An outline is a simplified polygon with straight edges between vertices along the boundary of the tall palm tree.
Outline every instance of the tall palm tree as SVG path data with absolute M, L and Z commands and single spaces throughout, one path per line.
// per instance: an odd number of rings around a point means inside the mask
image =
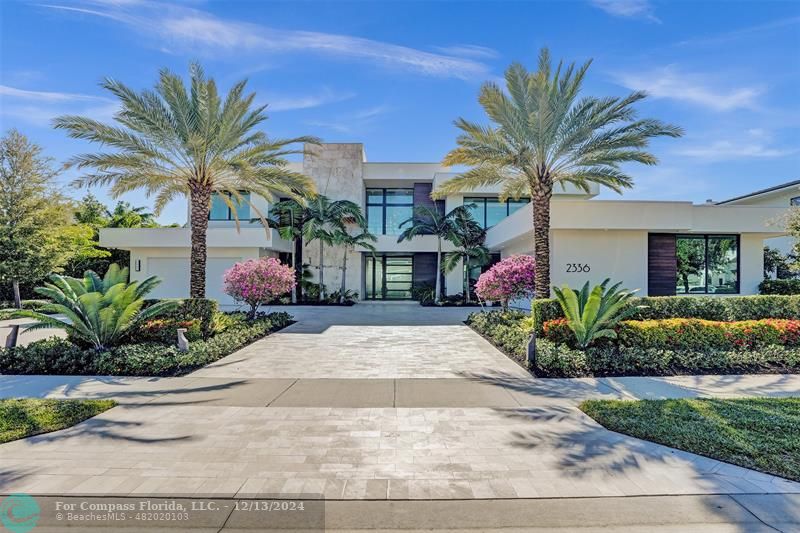
M 346 288 L 347 258 L 348 254 L 357 247 L 368 250 L 374 254 L 376 248 L 372 243 L 377 241 L 377 237 L 373 234 L 365 227 L 360 227 L 361 232 L 352 234 L 345 229 L 344 231 L 337 231 L 334 235 L 334 243 L 343 247 L 342 273 L 342 277 L 339 302 L 344 304 Z
M 658 163 L 656 157 L 647 151 L 650 139 L 661 136 L 677 137 L 683 134 L 680 128 L 652 119 L 637 119 L 633 104 L 644 99 L 646 94 L 638 91 L 624 97 L 578 97 L 591 60 L 576 69 L 574 63 L 564 69 L 561 62 L 553 72 L 549 50 L 545 48 L 540 52 L 537 72 L 529 72 L 520 64 L 514 63 L 505 72 L 506 92 L 493 82 L 486 82 L 480 89 L 479 101 L 492 123 L 486 126 L 460 118 L 454 123 L 462 132 L 457 139 L 458 147 L 449 152 L 443 162 L 447 165 L 467 165 L 473 168 L 437 188 L 436 196 L 502 183 L 501 199 L 530 195 L 533 203 L 533 222 L 536 265 L 536 292 L 538 297 L 550 297 L 549 241 L 550 221 L 550 202 L 554 185 L 571 184 L 587 192 L 593 182 L 619 192 L 632 186 L 634 180 L 621 167 L 622 163 L 635 162 L 651 165 Z
M 454 215 L 452 211 L 445 215 L 437 209 L 426 206 L 419 206 L 414 208 L 412 217 L 402 222 L 399 227 L 409 226 L 398 236 L 397 243 L 406 240 L 410 240 L 419 235 L 434 235 L 437 239 L 437 260 L 435 286 L 435 304 L 441 302 L 442 240 L 452 241 L 454 237 Z
M 167 203 L 179 196 L 188 196 L 190 207 L 191 247 L 190 295 L 194 298 L 205 298 L 205 275 L 207 255 L 206 237 L 212 193 L 222 193 L 218 196 L 235 214 L 237 205 L 250 203 L 242 190 L 269 198 L 276 192 L 288 197 L 299 197 L 316 193 L 312 180 L 303 174 L 288 170 L 285 155 L 303 152 L 289 146 L 295 143 L 319 141 L 314 138 L 271 139 L 256 127 L 266 119 L 265 106 L 254 106 L 255 93 L 244 95 L 246 80 L 236 83 L 223 100 L 218 93 L 214 80 L 206 77 L 199 64 L 191 64 L 188 90 L 179 76 L 166 69 L 161 70 L 159 81 L 153 90 L 136 91 L 113 79 L 107 79 L 100 85 L 118 98 L 120 106 L 113 125 L 80 116 L 61 116 L 54 120 L 54 127 L 67 130 L 70 137 L 97 142 L 113 151 L 79 155 L 69 160 L 68 165 L 93 170 L 76 182 L 81 185 L 111 185 L 110 192 L 115 197 L 132 190 L 143 189 L 149 195 L 155 195 L 154 211 L 158 214 Z M 250 207 L 263 219 L 256 206 Z
M 319 241 L 319 302 L 323 301 L 325 297 L 324 276 L 324 246 L 335 244 L 337 234 L 342 231 L 346 231 L 347 224 L 354 224 L 360 227 L 364 227 L 366 222 L 360 207 L 356 203 L 346 200 L 332 201 L 324 195 L 318 195 L 307 202 L 305 218 L 307 218 L 303 230 L 303 237 L 307 245 L 315 240 Z
M 455 208 L 452 212 L 453 216 L 453 243 L 456 247 L 456 251 L 445 254 L 443 265 L 444 272 L 448 273 L 463 265 L 463 279 L 465 290 L 465 302 L 470 303 L 470 290 L 468 278 L 469 268 L 482 266 L 490 261 L 490 251 L 484 244 L 486 235 L 486 231 L 473 217 L 470 210 L 471 204 Z

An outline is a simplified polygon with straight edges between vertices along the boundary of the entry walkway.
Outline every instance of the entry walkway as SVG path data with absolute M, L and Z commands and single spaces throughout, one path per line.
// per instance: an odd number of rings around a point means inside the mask
M 579 400 L 598 397 L 619 398 L 715 394 L 798 394 L 797 376 L 615 379 L 611 380 L 536 380 L 460 322 L 468 312 L 462 309 L 433 309 L 410 305 L 360 304 L 352 308 L 292 308 L 299 322 L 185 378 L 90 378 L 10 376 L 0 378 L 0 395 L 114 397 L 124 404 L 72 428 L 0 446 L 0 492 L 67 494 L 212 494 L 223 496 L 302 494 L 338 500 L 437 500 L 763 494 L 800 493 L 799 484 L 607 431 L 575 408 Z

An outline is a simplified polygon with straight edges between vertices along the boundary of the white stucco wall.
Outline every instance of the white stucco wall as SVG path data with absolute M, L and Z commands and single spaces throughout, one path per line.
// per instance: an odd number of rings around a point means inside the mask
M 189 248 L 175 248 L 137 248 L 131 249 L 130 275 L 132 280 L 142 280 L 156 274 L 163 282 L 148 296 L 154 298 L 185 298 L 189 296 Z M 206 274 L 206 296 L 211 299 L 215 299 L 222 305 L 230 305 L 235 302 L 223 292 L 222 276 L 225 270 L 240 261 L 259 257 L 259 248 L 208 248 L 208 254 Z

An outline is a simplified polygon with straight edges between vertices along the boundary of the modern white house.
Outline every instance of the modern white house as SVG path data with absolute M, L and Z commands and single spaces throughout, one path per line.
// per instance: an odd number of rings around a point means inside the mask
M 553 284 L 575 286 L 610 278 L 643 295 L 701 294 L 722 295 L 755 293 L 763 275 L 763 241 L 786 235 L 775 222 L 787 210 L 788 202 L 754 201 L 769 196 L 771 189 L 719 203 L 694 204 L 690 202 L 596 200 L 599 190 L 596 186 L 589 194 L 573 188 L 553 192 L 551 221 L 551 276 Z M 412 286 L 435 283 L 437 238 L 428 234 L 398 244 L 399 224 L 410 217 L 414 206 L 426 205 L 446 211 L 460 205 L 471 205 L 474 217 L 488 230 L 486 242 L 495 261 L 512 254 L 533 254 L 532 205 L 525 199 L 498 202 L 499 187 L 486 188 L 449 195 L 442 201 L 431 200 L 431 191 L 458 174 L 437 163 L 376 163 L 367 161 L 362 143 L 310 146 L 304 160 L 292 165 L 314 179 L 320 192 L 333 199 L 347 199 L 362 205 L 370 230 L 378 236 L 375 255 L 357 249 L 348 257 L 347 288 L 357 290 L 362 300 L 412 299 Z M 222 273 L 239 260 L 269 256 L 289 261 L 292 245 L 261 225 L 254 209 L 242 204 L 238 214 L 242 227 L 237 231 L 233 215 L 223 201 L 212 200 L 208 237 L 207 296 L 228 305 L 233 302 L 222 291 Z M 189 293 L 190 229 L 186 228 L 101 229 L 101 246 L 129 250 L 133 280 L 155 275 L 163 279 L 153 297 L 186 297 Z M 340 288 L 343 249 L 328 246 L 324 253 L 325 282 L 330 291 Z M 476 279 L 481 269 L 466 274 L 462 267 L 443 277 L 447 295 L 464 292 L 466 278 Z M 304 248 L 302 261 L 311 265 L 317 276 L 318 248 L 313 244 Z M 250 198 L 258 211 L 267 212 L 269 204 L 266 198 Z M 781 187 L 800 195 L 799 182 Z M 453 248 L 445 242 L 445 252 Z

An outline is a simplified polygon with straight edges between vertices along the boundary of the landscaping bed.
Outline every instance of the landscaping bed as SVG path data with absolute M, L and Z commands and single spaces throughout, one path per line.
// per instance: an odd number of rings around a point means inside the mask
M 720 374 L 747 373 L 791 373 L 800 371 L 800 323 L 795 318 L 752 320 L 728 323 L 695 319 L 672 319 L 622 322 L 616 327 L 616 339 L 601 339 L 585 349 L 578 349 L 570 344 L 570 330 L 557 318 L 541 325 L 537 334 L 537 351 L 535 363 L 529 370 L 540 377 L 572 377 L 595 376 Z M 471 314 L 466 323 L 521 364 L 526 367 L 526 345 L 534 326 L 533 317 L 519 311 L 491 311 Z M 718 303 L 662 304 L 662 309 L 670 305 L 692 311 L 718 308 Z M 743 312 L 744 316 L 759 315 L 758 310 Z M 723 309 L 746 309 L 723 305 Z M 785 310 L 789 306 L 779 304 L 776 308 Z M 771 298 L 796 299 L 784 296 Z M 756 300 L 760 310 L 762 303 Z
M 228 314 L 216 312 L 212 314 L 201 314 L 201 318 L 196 319 L 177 314 L 153 322 L 162 326 L 157 328 L 149 324 L 146 335 L 101 352 L 79 346 L 65 339 L 53 338 L 31 343 L 27 346 L 0 350 L 0 374 L 104 375 L 135 376 L 168 376 L 181 375 L 218 360 L 259 339 L 292 323 L 292 318 L 288 313 L 278 312 L 262 315 L 251 321 L 246 320 L 244 314 Z M 200 323 L 192 334 L 191 324 L 187 336 L 191 340 L 188 352 L 181 352 L 174 343 L 176 327 L 185 326 L 195 320 Z M 197 305 L 189 303 L 187 312 L 198 313 Z
M 687 399 L 624 401 L 614 400 L 589 400 L 580 404 L 580 409 L 610 430 L 793 480 L 800 481 L 800 398 L 756 398 L 750 399 Z
M 105 411 L 117 404 L 112 400 L 17 399 L 0 399 L 0 444 L 23 438 L 44 433 L 65 429 Z

